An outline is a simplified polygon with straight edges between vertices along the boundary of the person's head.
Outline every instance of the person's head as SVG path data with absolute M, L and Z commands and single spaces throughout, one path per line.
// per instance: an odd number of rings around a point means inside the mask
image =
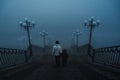
M 55 44 L 59 44 L 59 41 L 56 41 Z

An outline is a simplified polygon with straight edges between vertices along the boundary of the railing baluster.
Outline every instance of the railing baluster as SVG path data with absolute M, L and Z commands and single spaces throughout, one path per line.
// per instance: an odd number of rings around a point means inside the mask
M 25 50 L 15 49 L 4 48 L 0 48 L 0 67 L 5 68 L 3 67 L 10 66 L 20 64 L 28 62 L 27 55 Z
M 94 49 L 94 54 L 95 54 L 94 58 L 94 62 L 97 63 L 111 66 L 120 66 L 120 46 L 111 46 L 113 47 L 108 47 L 102 48 Z
M 119 46 L 118 51 L 119 55 L 118 53 L 119 57 L 118 60 L 119 58 L 118 63 L 120 66 L 120 48 Z

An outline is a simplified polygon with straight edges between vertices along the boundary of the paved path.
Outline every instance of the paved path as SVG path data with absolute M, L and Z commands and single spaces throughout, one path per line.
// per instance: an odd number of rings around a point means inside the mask
M 64 67 L 61 65 L 60 67 L 56 67 L 54 62 L 54 58 L 50 56 L 46 56 L 46 58 L 45 56 L 41 66 L 35 70 L 28 76 L 23 79 L 26 80 L 109 80 L 107 79 L 96 72 L 88 68 L 88 66 L 83 65 L 83 63 L 78 60 L 78 57 L 74 56 L 70 57 L 72 56 L 69 57 L 68 64 L 66 67 Z

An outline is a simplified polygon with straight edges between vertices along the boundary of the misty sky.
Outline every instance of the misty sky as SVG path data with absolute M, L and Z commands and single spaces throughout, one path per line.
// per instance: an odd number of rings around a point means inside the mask
M 19 48 L 23 48 L 27 46 L 28 45 L 27 40 L 27 36 L 26 31 L 19 26 L 19 22 L 22 21 L 24 22 L 24 18 L 26 17 L 31 20 L 35 21 L 35 27 L 30 29 L 31 33 L 31 37 L 32 43 L 36 45 L 43 46 L 42 40 L 42 36 L 41 38 L 39 32 L 45 29 L 49 34 L 47 38 L 47 43 L 52 44 L 56 40 L 60 40 L 61 45 L 65 47 L 66 47 L 72 44 L 70 43 L 75 43 L 75 37 L 72 33 L 78 29 L 82 32 L 82 34 L 79 38 L 79 45 L 83 45 L 88 43 L 89 28 L 86 27 L 82 24 L 84 24 L 84 20 L 87 19 L 88 20 L 91 16 L 95 16 L 96 21 L 98 18 L 101 22 L 101 25 L 97 27 L 93 30 L 92 45 L 97 48 L 98 47 L 103 47 L 116 45 L 120 45 L 120 0 L 0 0 L 0 47 Z

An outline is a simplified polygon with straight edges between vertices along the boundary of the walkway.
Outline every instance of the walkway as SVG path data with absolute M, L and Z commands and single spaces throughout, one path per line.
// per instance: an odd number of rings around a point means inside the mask
M 99 74 L 88 68 L 80 62 L 76 56 L 70 56 L 68 63 L 69 64 L 65 67 L 64 67 L 61 65 L 60 67 L 56 67 L 54 64 L 54 58 L 50 56 L 47 57 L 46 58 L 45 56 L 44 61 L 41 67 L 35 70 L 34 72 L 24 79 L 25 80 L 108 80 Z
M 68 65 L 65 67 L 64 67 L 61 65 L 60 67 L 56 67 L 54 61 L 54 57 L 50 56 L 46 55 L 48 56 L 44 56 L 42 60 L 42 61 L 37 62 L 40 64 L 38 64 L 33 66 L 24 71 L 20 72 L 18 73 L 20 74 L 14 74 L 12 77 L 4 78 L 4 80 L 110 80 L 100 74 L 96 72 L 84 64 L 82 61 L 78 60 L 78 57 L 76 56 L 70 56 L 68 61 Z

